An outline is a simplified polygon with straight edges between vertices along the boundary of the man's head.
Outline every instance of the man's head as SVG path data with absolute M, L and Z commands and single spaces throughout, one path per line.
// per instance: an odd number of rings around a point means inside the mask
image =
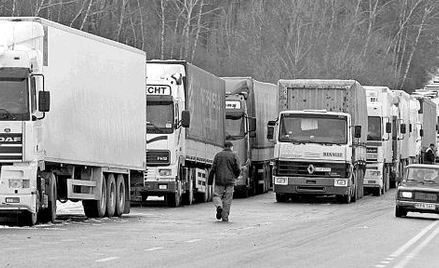
M 224 144 L 224 148 L 227 149 L 232 149 L 233 147 L 233 143 L 229 141 L 226 141 Z
M 434 148 L 434 144 L 432 143 L 431 142 L 430 146 L 433 150 Z

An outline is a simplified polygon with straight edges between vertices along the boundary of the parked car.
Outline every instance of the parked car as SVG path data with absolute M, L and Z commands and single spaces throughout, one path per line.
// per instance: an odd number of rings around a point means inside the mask
M 404 177 L 401 183 L 399 184 L 396 195 L 396 202 L 395 217 L 405 217 L 408 211 L 409 212 L 432 213 L 439 214 L 439 165 L 413 164 L 408 166 Z

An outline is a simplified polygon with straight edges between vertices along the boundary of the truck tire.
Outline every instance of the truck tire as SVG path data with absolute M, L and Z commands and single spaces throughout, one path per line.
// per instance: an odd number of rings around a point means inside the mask
M 46 191 L 49 192 L 48 208 L 45 209 L 40 212 L 40 221 L 46 223 L 46 222 L 50 222 L 54 223 L 56 220 L 56 211 L 57 207 L 56 203 L 57 199 L 57 183 L 55 175 L 52 173 L 48 173 L 43 175 L 48 181 L 48 186 Z
M 381 196 L 383 188 L 377 187 L 375 188 L 373 188 L 373 195 L 376 196 Z
M 119 217 L 123 214 L 125 207 L 126 202 L 125 201 L 125 194 L 126 196 L 125 187 L 125 181 L 123 175 L 119 175 L 117 176 L 116 185 L 116 201 L 115 216 Z
M 169 207 L 177 207 L 181 205 L 182 198 L 181 191 L 181 183 L 179 180 L 177 183 L 177 188 L 175 192 L 167 194 L 165 198 L 166 198 L 166 202 Z
M 19 220 L 20 225 L 25 226 L 33 226 L 37 223 L 38 219 L 38 213 L 34 213 L 27 211 L 26 212 L 22 212 L 24 213 L 20 215 Z
M 95 201 L 96 205 L 96 216 L 100 218 L 104 217 L 106 213 L 107 201 L 107 192 L 106 181 L 104 176 L 102 176 L 101 197 L 101 199 Z
M 187 189 L 186 193 L 184 195 L 183 200 L 185 205 L 192 205 L 194 198 L 193 183 L 193 179 L 190 175 L 188 179 Z M 206 193 L 207 191 L 207 185 L 206 187 Z
M 287 202 L 288 198 L 287 195 L 280 193 L 276 193 L 276 201 L 280 203 L 283 203 Z
M 116 186 L 116 182 L 115 178 L 113 174 L 109 174 L 107 180 L 106 189 L 107 187 L 107 193 L 106 212 L 106 216 L 111 217 L 113 217 L 115 213 L 117 199 Z

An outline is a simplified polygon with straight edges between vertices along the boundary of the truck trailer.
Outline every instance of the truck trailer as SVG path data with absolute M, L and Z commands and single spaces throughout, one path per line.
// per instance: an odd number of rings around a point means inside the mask
M 147 64 L 147 84 L 146 88 L 147 104 L 147 171 L 142 179 L 132 180 L 131 191 L 132 199 L 138 202 L 145 202 L 149 196 L 163 196 L 169 206 L 179 206 L 183 201 L 187 204 L 191 204 L 196 199 L 203 202 L 210 200 L 212 196 L 212 187 L 207 185 L 208 173 L 212 165 L 215 154 L 222 150 L 225 142 L 225 84 L 224 80 L 196 66 L 184 61 L 164 60 L 149 60 Z
M 129 185 L 131 177 L 142 176 L 146 166 L 146 157 L 142 148 L 146 148 L 146 101 L 144 95 L 146 53 L 137 49 L 40 18 L 11 18 L 1 17 L 0 22 L 0 178 L 0 215 L 8 217 L 16 217 L 22 224 L 33 225 L 40 221 L 54 221 L 56 216 L 56 201 L 81 201 L 87 217 L 119 216 L 130 211 Z
M 268 137 L 275 141 L 273 176 L 274 184 L 274 190 L 277 202 L 284 202 L 291 197 L 295 197 L 299 195 L 334 195 L 341 201 L 348 203 L 355 201 L 363 196 L 363 183 L 366 166 L 366 144 L 368 125 L 366 97 L 366 91 L 357 81 L 351 80 L 279 80 L 278 84 L 279 94 L 278 104 L 280 113 L 277 119 L 268 123 Z
M 267 122 L 277 116 L 277 102 L 278 94 L 277 85 L 269 83 L 260 82 L 250 77 L 223 77 L 226 83 L 226 140 L 231 141 L 238 156 L 242 167 L 241 174 L 236 182 L 235 191 L 242 196 L 246 197 L 250 194 L 266 193 L 271 187 L 272 176 L 270 164 L 274 151 L 274 144 L 267 140 Z

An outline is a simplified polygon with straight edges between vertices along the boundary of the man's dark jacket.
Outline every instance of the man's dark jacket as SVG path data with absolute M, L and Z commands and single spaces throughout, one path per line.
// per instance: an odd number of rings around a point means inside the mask
M 212 169 L 210 172 L 208 180 L 208 184 L 212 186 L 214 175 L 215 177 L 215 184 L 217 185 L 224 186 L 235 185 L 235 180 L 240 174 L 240 164 L 236 154 L 232 152 L 230 148 L 225 148 L 224 150 L 216 154 L 214 158 Z
M 426 151 L 425 157 L 424 160 L 425 163 L 429 163 L 430 164 L 435 162 L 435 154 L 432 148 L 430 146 Z

